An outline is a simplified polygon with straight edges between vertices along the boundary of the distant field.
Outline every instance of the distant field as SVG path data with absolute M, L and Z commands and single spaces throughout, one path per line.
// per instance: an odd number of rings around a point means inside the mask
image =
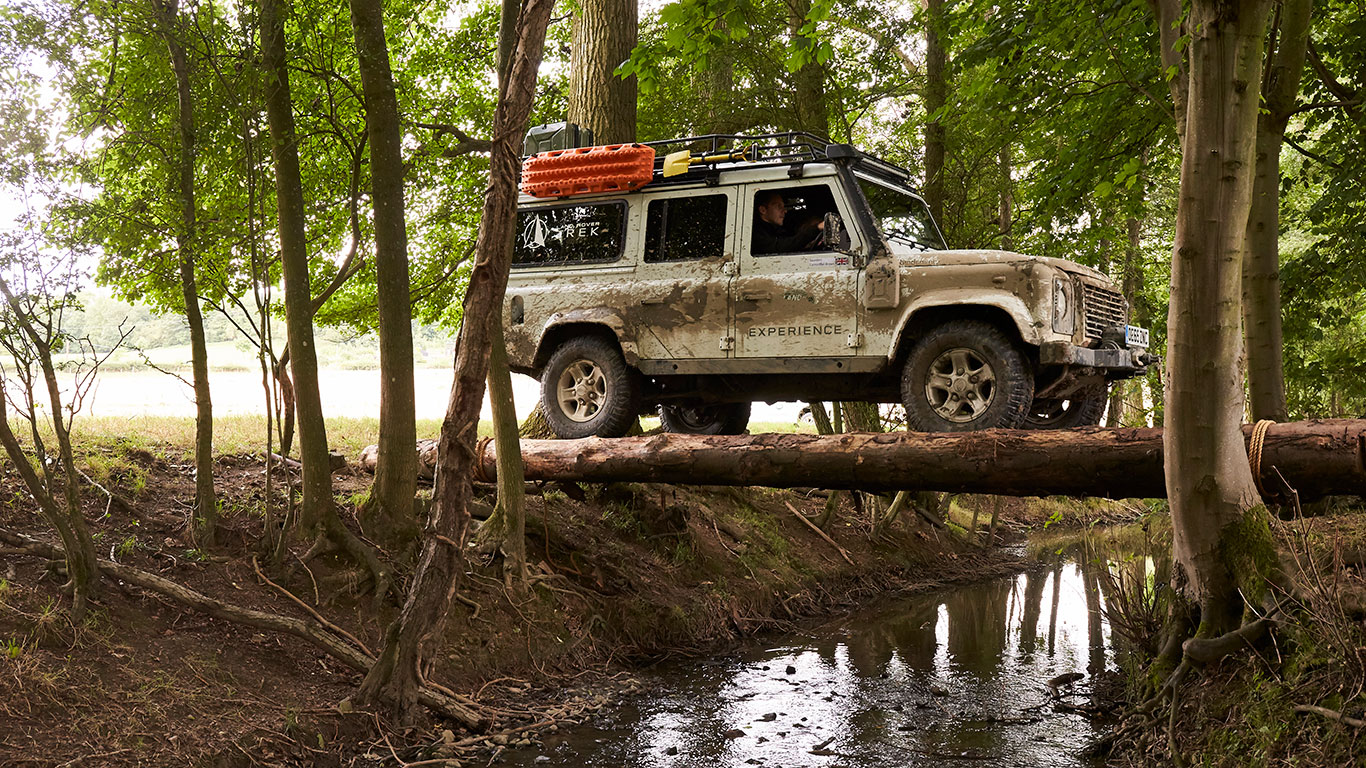
M 130 349 L 121 349 L 114 353 L 101 369 L 106 371 L 133 372 L 148 370 L 147 361 L 158 368 L 180 372 L 190 371 L 191 351 L 188 345 L 162 347 L 141 352 Z M 373 345 L 336 341 L 320 338 L 317 342 L 319 367 L 343 370 L 368 370 L 378 368 L 378 352 Z M 261 370 L 256 349 L 245 342 L 227 341 L 207 345 L 211 371 L 232 372 Z M 450 346 L 415 347 L 415 363 L 419 368 L 451 366 L 453 362 Z M 76 358 L 71 355 L 60 355 L 58 361 L 69 361 Z
M 77 417 L 74 434 L 87 451 L 99 451 L 122 447 L 140 448 L 173 460 L 184 460 L 193 454 L 194 422 L 192 418 L 141 415 L 135 416 Z M 215 418 L 214 450 L 222 456 L 262 452 L 266 442 L 266 421 L 262 415 L 244 414 Z M 327 419 L 328 438 L 331 446 L 353 460 L 365 446 L 378 442 L 378 418 L 341 418 Z M 810 424 L 755 422 L 750 425 L 750 432 L 814 432 Z M 440 419 L 419 419 L 416 425 L 419 439 L 436 437 L 440 429 Z M 480 436 L 492 435 L 492 422 L 481 420 L 478 431 Z M 642 418 L 642 425 L 647 431 L 659 427 L 657 418 Z

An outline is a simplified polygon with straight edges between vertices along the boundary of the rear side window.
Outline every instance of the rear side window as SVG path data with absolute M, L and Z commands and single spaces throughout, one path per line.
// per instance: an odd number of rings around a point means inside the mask
M 654 200 L 648 206 L 644 260 L 651 263 L 680 261 L 723 257 L 727 210 L 727 196 L 722 194 Z
M 627 206 L 623 200 L 603 203 L 579 204 L 525 210 L 519 213 L 513 260 L 513 267 L 543 266 L 613 262 L 620 259 L 623 252 Z

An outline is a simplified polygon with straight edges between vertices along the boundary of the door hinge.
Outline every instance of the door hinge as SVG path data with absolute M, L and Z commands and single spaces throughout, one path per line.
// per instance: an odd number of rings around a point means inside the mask
M 846 347 L 851 348 L 859 348 L 863 346 L 864 342 L 864 338 L 862 333 L 848 334 Z
M 735 345 L 735 341 L 734 337 L 729 336 L 720 338 L 720 349 L 724 351 L 729 351 L 734 349 Z

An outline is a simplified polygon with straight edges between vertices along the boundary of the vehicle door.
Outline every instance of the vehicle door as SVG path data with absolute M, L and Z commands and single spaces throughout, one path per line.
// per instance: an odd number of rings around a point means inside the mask
M 819 232 L 809 225 L 804 228 L 804 220 L 817 220 L 827 212 L 835 212 L 848 223 L 850 206 L 832 176 L 802 181 L 788 181 L 749 185 L 743 189 L 744 203 L 740 229 L 744 234 L 738 275 L 732 285 L 732 296 L 736 357 L 745 358 L 842 357 L 857 354 L 859 343 L 857 300 L 861 272 L 856 260 L 847 253 L 829 251 L 819 243 Z M 765 234 L 760 232 L 761 204 L 775 199 L 780 194 L 787 214 L 779 227 L 771 221 Z M 860 252 L 857 232 L 849 231 L 851 251 Z M 773 232 L 782 232 L 783 245 L 774 249 Z M 810 233 L 813 242 L 807 240 L 804 233 Z
M 730 357 L 728 338 L 731 324 L 729 294 L 735 268 L 736 237 L 732 223 L 738 196 L 735 189 L 695 188 L 656 192 L 642 197 L 643 214 L 642 251 L 637 273 L 637 295 L 628 314 L 634 319 L 641 358 L 657 360 L 688 360 Z

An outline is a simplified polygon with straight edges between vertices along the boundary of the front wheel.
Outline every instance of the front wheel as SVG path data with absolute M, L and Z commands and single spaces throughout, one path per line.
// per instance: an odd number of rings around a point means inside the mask
M 541 403 L 546 420 L 553 432 L 560 438 L 573 439 L 593 436 L 618 437 L 625 435 L 635 423 L 639 398 L 639 382 L 636 373 L 627 366 L 620 352 L 613 343 L 595 335 L 570 339 L 555 350 L 544 368 L 541 378 Z
M 901 391 L 910 430 L 928 432 L 954 432 L 998 428 L 1017 428 L 1025 421 L 1034 391 L 1033 373 L 1024 355 L 1007 334 L 990 323 L 976 320 L 953 320 L 934 328 L 918 341 L 908 357 L 902 374 Z
M 751 413 L 751 402 L 710 404 L 692 403 L 677 405 L 660 405 L 659 415 L 664 431 L 674 433 L 708 435 L 742 435 L 748 425 Z
M 1106 408 L 1108 396 L 1108 388 L 1104 383 L 1086 387 L 1074 393 L 1067 399 L 1051 399 L 1035 400 L 1031 405 L 1023 426 L 1028 429 L 1066 429 L 1087 426 L 1094 426 L 1099 424 Z

